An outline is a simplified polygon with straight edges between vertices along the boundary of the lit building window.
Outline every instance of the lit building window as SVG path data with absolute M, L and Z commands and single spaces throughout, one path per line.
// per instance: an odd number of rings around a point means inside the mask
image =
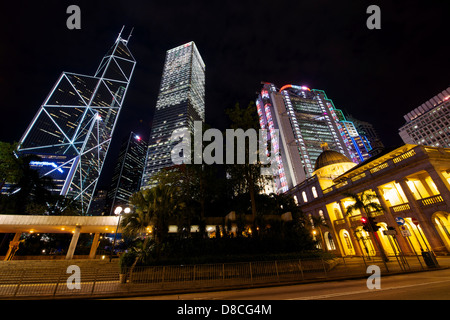
M 317 191 L 315 186 L 313 186 L 312 189 L 312 193 L 315 199 L 316 198 L 318 197 Z

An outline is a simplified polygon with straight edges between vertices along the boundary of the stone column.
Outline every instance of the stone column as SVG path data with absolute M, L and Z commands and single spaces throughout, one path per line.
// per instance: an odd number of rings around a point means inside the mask
M 71 260 L 73 257 L 78 240 L 80 234 L 81 226 L 76 226 L 75 231 L 73 234 L 71 242 L 66 256 L 66 260 Z
M 99 239 L 100 233 L 95 233 L 93 241 L 91 247 L 90 253 L 89 255 L 89 259 L 95 259 L 96 253 L 96 251 L 98 247 L 99 243 Z
M 406 179 L 400 179 L 398 182 L 403 190 L 404 193 L 407 198 L 411 208 L 413 211 L 415 216 L 418 220 L 423 233 L 426 239 L 430 245 L 432 250 L 436 250 L 439 251 L 446 247 L 445 246 L 433 224 L 431 222 L 430 217 L 428 217 L 423 214 L 421 209 L 414 197 L 408 186 L 407 187 Z
M 355 255 L 359 256 L 363 256 L 362 250 L 360 246 L 360 242 L 358 240 L 354 230 L 352 227 L 352 224 L 349 216 L 346 215 L 344 204 L 343 206 L 342 200 L 338 200 L 338 203 L 341 210 L 343 216 L 346 221 L 349 228 L 349 232 L 355 251 Z
M 331 227 L 333 232 L 335 243 L 337 247 L 337 250 L 340 252 L 341 256 L 345 256 L 345 252 L 342 246 L 341 240 L 339 234 L 336 229 L 334 221 L 332 222 L 331 223 Z M 325 205 L 325 209 L 327 213 L 328 217 L 330 217 L 330 212 L 329 214 L 328 209 Z
M 440 194 L 444 200 L 447 204 L 450 204 L 450 186 L 441 172 L 432 167 L 427 169 L 426 170 L 435 184 Z
M 385 212 L 384 216 L 389 226 L 390 226 L 394 227 L 397 232 L 397 236 L 395 236 L 401 249 L 404 253 L 410 254 L 414 254 L 413 253 L 405 238 L 401 236 L 401 232 L 399 228 L 399 226 L 396 222 L 395 219 L 390 211 L 389 207 L 380 190 L 377 186 L 374 189 L 379 201 Z

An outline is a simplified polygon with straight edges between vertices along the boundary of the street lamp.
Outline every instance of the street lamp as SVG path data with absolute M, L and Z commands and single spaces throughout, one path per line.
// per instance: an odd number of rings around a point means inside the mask
M 119 217 L 115 233 L 114 234 L 114 239 L 113 244 L 110 251 L 110 263 L 112 259 L 113 252 L 114 246 L 115 248 L 116 237 L 118 230 L 120 222 L 121 216 L 122 211 L 127 214 L 132 210 L 128 207 L 127 206 L 124 210 L 121 206 L 119 206 L 115 208 L 114 213 L 116 216 L 120 216 Z

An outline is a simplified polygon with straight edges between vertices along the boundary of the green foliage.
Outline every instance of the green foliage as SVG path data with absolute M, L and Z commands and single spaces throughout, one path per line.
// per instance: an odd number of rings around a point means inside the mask
M 129 251 L 122 253 L 119 258 L 119 265 L 121 272 L 121 273 L 125 273 L 128 269 L 132 267 L 132 266 L 135 262 L 138 255 L 137 255 L 136 251 L 132 250 L 129 250 Z
M 130 203 L 134 209 L 129 213 L 124 215 L 122 219 L 121 224 L 124 236 L 129 237 L 148 232 L 147 227 L 154 225 L 153 233 L 157 242 L 163 242 L 168 234 L 169 221 L 173 217 L 177 215 L 180 210 L 184 209 L 185 204 L 176 201 L 176 194 L 178 190 L 177 186 L 168 184 L 160 184 L 155 187 L 139 191 L 134 194 L 130 197 Z
M 25 155 L 17 158 L 14 153 L 18 145 L 17 143 L 10 144 L 4 142 L 0 142 L 0 181 L 1 189 L 6 182 L 12 184 L 12 189 L 17 191 L 9 195 L 0 195 L 0 211 L 4 214 L 24 214 L 67 215 L 79 215 L 81 211 L 81 206 L 79 202 L 67 197 L 52 194 L 50 190 L 55 186 L 52 180 L 49 176 L 40 176 L 39 172 L 30 167 L 30 162 L 40 160 L 39 156 L 33 155 Z
M 17 149 L 18 143 L 12 143 L 12 144 L 5 142 L 0 142 L 0 179 L 1 185 L 0 192 L 6 182 L 13 183 L 17 183 L 22 176 L 22 165 L 21 160 L 14 155 L 14 151 Z
M 307 254 L 315 254 L 314 243 L 311 239 L 305 239 L 291 235 L 287 238 L 282 238 L 277 236 L 258 238 L 249 237 L 227 238 L 197 238 L 181 239 L 175 237 L 167 240 L 165 244 L 161 246 L 159 258 L 152 254 L 152 259 L 147 259 L 143 264 L 148 265 L 181 264 L 216 263 L 268 260 L 298 258 Z
M 243 194 L 247 194 L 250 198 L 252 220 L 255 221 L 257 215 L 256 202 L 256 196 L 262 189 L 265 182 L 265 177 L 261 176 L 261 165 L 259 161 L 256 163 L 249 163 L 249 144 L 246 142 L 245 147 L 246 160 L 245 164 L 230 164 L 226 166 L 227 174 L 234 193 L 237 197 Z M 241 108 L 239 104 L 236 104 L 234 108 L 227 109 L 226 113 L 231 121 L 232 122 L 231 127 L 234 129 L 241 129 L 245 131 L 249 129 L 258 130 L 259 126 L 258 118 L 254 104 L 254 102 L 250 102 L 246 108 Z M 233 153 L 237 156 L 237 151 Z
M 371 216 L 371 213 L 379 212 L 383 211 L 383 207 L 376 200 L 378 199 L 375 193 L 367 191 L 360 194 L 349 193 L 345 193 L 344 196 L 349 197 L 355 202 L 348 206 L 346 214 L 351 216 L 353 212 L 360 210 L 364 210 L 368 216 Z

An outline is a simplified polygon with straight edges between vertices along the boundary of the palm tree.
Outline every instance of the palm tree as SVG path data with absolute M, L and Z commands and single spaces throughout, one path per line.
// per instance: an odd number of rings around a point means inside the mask
M 369 219 L 374 218 L 374 213 L 379 212 L 383 212 L 384 210 L 380 203 L 375 201 L 375 199 L 378 199 L 375 193 L 371 192 L 364 192 L 360 194 L 348 193 L 344 193 L 344 196 L 349 197 L 355 202 L 348 206 L 346 214 L 349 216 L 354 212 L 359 210 L 363 215 L 365 213 Z M 377 233 L 372 228 L 371 224 L 369 223 L 370 230 L 374 237 L 376 246 L 377 246 L 384 261 L 389 261 L 384 251 Z
M 375 199 L 378 199 L 375 193 L 369 192 L 363 192 L 362 194 L 346 193 L 345 192 L 344 196 L 349 197 L 354 201 L 354 204 L 347 206 L 347 215 L 351 215 L 354 212 L 359 210 L 359 211 L 363 210 L 369 217 L 373 217 L 372 213 L 380 212 L 384 211 L 384 210 L 380 203 L 375 201 Z
M 148 228 L 153 225 L 154 227 L 154 239 L 157 244 L 163 243 L 168 233 L 169 220 L 173 217 L 184 207 L 184 203 L 179 203 L 175 199 L 177 188 L 169 185 L 158 185 L 150 189 L 146 189 L 135 193 L 130 197 L 130 203 L 134 209 L 129 213 L 124 215 L 121 224 L 124 236 L 135 236 L 138 234 L 146 233 Z M 148 244 L 148 238 L 146 238 L 145 244 Z

